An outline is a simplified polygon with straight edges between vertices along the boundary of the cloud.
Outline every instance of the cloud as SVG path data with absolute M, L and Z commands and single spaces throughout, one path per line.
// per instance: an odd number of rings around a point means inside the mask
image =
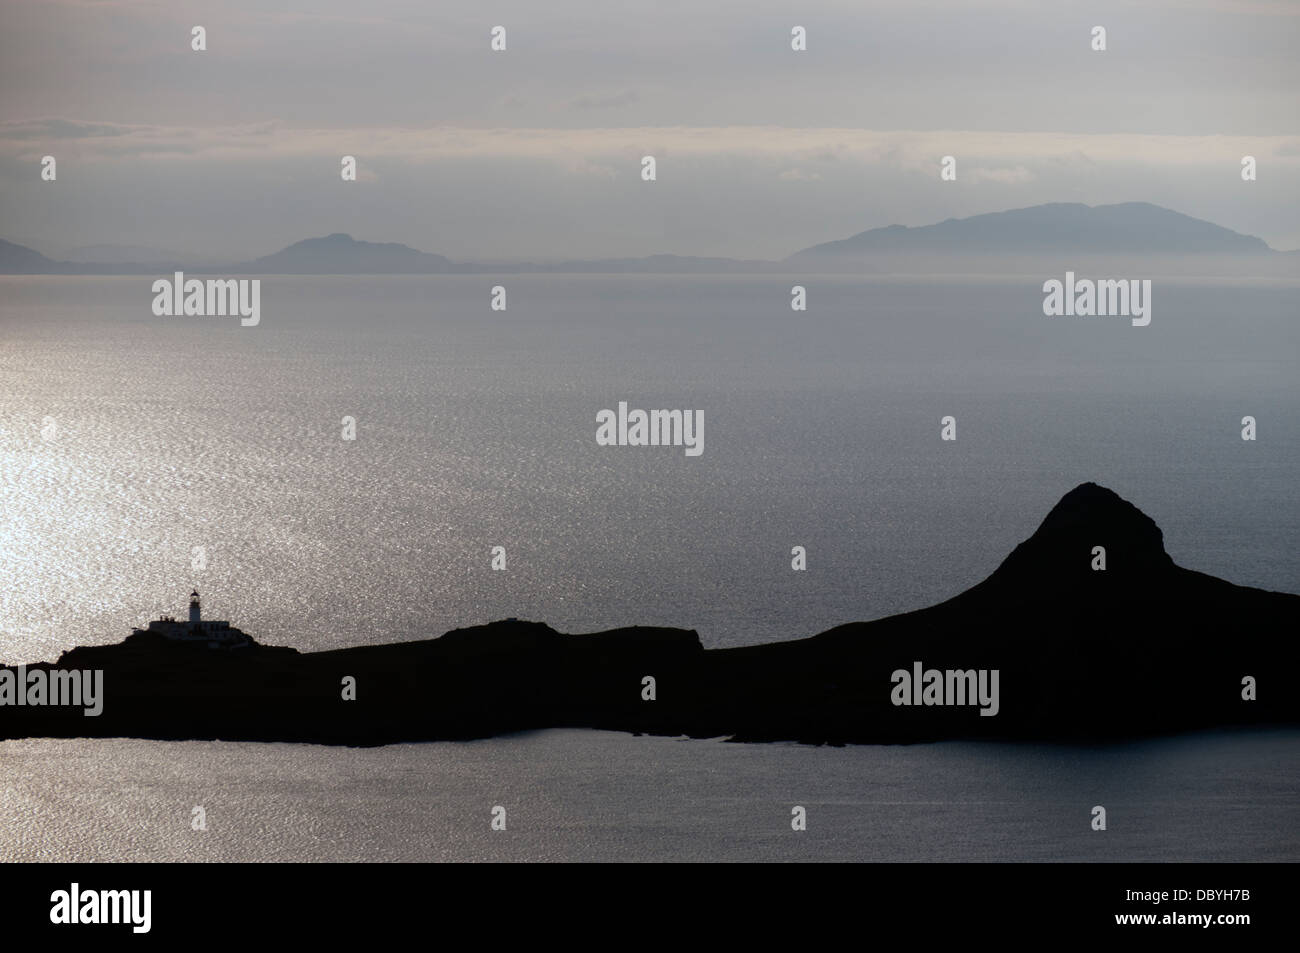
M 589 161 L 585 159 L 577 159 L 563 164 L 565 171 L 577 176 L 590 176 L 605 179 L 612 181 L 617 177 L 618 173 L 614 167 L 607 164 Z
M 578 109 L 594 109 L 613 108 L 638 102 L 640 98 L 638 92 L 632 88 L 619 93 L 603 96 L 592 96 L 584 95 L 572 101 L 572 107 Z
M 7 148 L 20 158 L 29 157 L 51 141 L 70 141 L 79 156 L 106 160 L 148 158 L 222 157 L 240 153 L 253 154 L 259 150 L 266 150 L 268 141 L 275 135 L 280 124 L 276 120 L 221 127 L 194 127 L 92 122 L 59 118 L 41 118 L 0 122 L 0 147 Z
M 106 123 L 56 117 L 0 122 L 0 148 L 19 158 L 39 157 L 52 141 L 73 142 L 82 157 L 106 160 L 148 158 L 160 160 L 317 158 L 350 154 L 369 159 L 386 158 L 419 161 L 496 158 L 608 164 L 636 160 L 646 154 L 690 158 L 755 158 L 803 166 L 830 159 L 930 171 L 943 155 L 955 155 L 960 163 L 985 163 L 984 181 L 1024 181 L 1026 164 L 1034 161 L 1144 164 L 1165 167 L 1237 163 L 1244 154 L 1290 166 L 1300 165 L 1300 136 L 1196 136 L 1101 133 L 954 131 L 885 131 L 831 127 L 737 126 L 657 126 L 560 129 L 452 126 L 319 128 L 296 127 L 277 120 L 221 126 L 193 126 Z
M 1007 185 L 1012 185 L 1027 182 L 1033 178 L 1033 174 L 1021 164 L 1013 167 L 995 168 L 978 168 L 966 174 L 966 179 L 973 183 L 990 182 Z
M 0 135 L 13 141 L 55 139 L 108 137 L 126 135 L 137 128 L 113 123 L 80 121 L 57 118 L 14 121 L 0 123 Z

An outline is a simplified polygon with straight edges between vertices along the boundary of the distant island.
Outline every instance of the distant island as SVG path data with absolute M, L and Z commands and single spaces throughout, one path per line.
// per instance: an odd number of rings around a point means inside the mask
M 1051 203 L 1033 207 L 948 220 L 932 225 L 910 228 L 897 225 L 869 230 L 842 240 L 817 245 L 793 255 L 790 261 L 832 256 L 855 256 L 870 253 L 930 252 L 1024 254 L 1044 252 L 1162 254 L 1269 254 L 1274 251 L 1261 239 L 1240 234 L 1214 224 L 1147 203 L 1127 203 L 1092 207 L 1077 203 Z
M 538 263 L 462 263 L 400 244 L 359 241 L 343 233 L 300 241 L 272 254 L 246 261 L 221 264 L 166 259 L 146 260 L 150 250 L 122 245 L 119 261 L 112 261 L 112 246 L 96 245 L 78 249 L 78 260 L 55 260 L 25 246 L 0 240 L 0 274 L 55 274 L 78 275 L 157 274 L 180 270 L 192 274 L 251 275 L 260 274 L 321 275 L 623 273 L 668 274 L 763 274 L 913 270 L 940 272 L 977 260 L 981 270 L 995 271 L 1032 258 L 1072 263 L 1090 257 L 1170 261 L 1192 258 L 1191 271 L 1201 274 L 1206 260 L 1216 260 L 1232 271 L 1296 274 L 1300 253 L 1274 251 L 1264 241 L 1148 203 L 1135 202 L 1091 207 L 1077 203 L 1054 203 L 945 221 L 920 227 L 893 225 L 804 249 L 778 262 L 667 255 Z
M 78 708 L 2 702 L 0 737 L 126 737 L 367 745 L 483 737 L 559 726 L 758 742 L 897 743 L 969 738 L 1086 742 L 1217 727 L 1300 723 L 1300 695 L 1292 689 L 1300 627 L 1300 596 L 1243 587 L 1174 565 L 1153 520 L 1109 490 L 1088 482 L 1069 492 L 987 580 L 937 606 L 874 621 L 845 624 L 807 639 L 705 651 L 695 630 L 636 627 L 566 636 L 541 623 L 513 619 L 457 630 L 430 640 L 309 653 L 263 646 L 227 623 L 202 620 L 195 592 L 188 621 L 163 618 L 118 643 L 66 651 L 57 662 L 0 669 L 0 687 L 24 678 L 52 685 L 74 671 L 102 673 L 101 712 L 91 717 Z

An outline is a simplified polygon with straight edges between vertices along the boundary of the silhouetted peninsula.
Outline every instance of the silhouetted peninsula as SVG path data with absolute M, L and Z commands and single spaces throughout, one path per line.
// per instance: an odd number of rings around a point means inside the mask
M 1300 723 L 1300 696 L 1292 690 L 1300 628 L 1300 596 L 1244 587 L 1176 566 L 1164 549 L 1160 530 L 1150 518 L 1109 490 L 1088 482 L 1070 491 L 988 579 L 940 605 L 875 621 L 852 623 L 797 641 L 706 651 L 693 630 L 632 627 L 585 635 L 563 635 L 540 623 L 511 620 L 452 631 L 437 639 L 312 653 L 245 643 L 232 648 L 140 629 L 121 644 L 78 648 L 31 671 L 103 670 L 103 711 L 93 718 L 74 708 L 0 707 L 0 737 L 127 736 L 160 739 L 226 739 L 358 745 L 483 737 L 508 732 L 566 726 L 755 741 L 791 740 L 812 743 L 884 743 L 975 737 L 1067 741 L 1103 740 L 1222 726 Z M 976 688 L 993 688 L 992 702 L 976 705 Z M 355 679 L 355 700 L 343 699 L 347 677 Z

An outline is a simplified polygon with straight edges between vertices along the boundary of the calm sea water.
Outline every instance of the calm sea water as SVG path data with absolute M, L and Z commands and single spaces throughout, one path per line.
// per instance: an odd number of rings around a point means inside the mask
M 551 731 L 471 743 L 407 745 L 381 749 L 338 749 L 288 745 L 79 740 L 0 742 L 0 861 L 428 861 L 433 860 L 1090 861 L 1292 861 L 1300 859 L 1300 814 L 1296 755 L 1300 731 L 1203 735 L 1090 749 L 972 743 L 844 748 L 730 744 L 576 731 Z M 807 809 L 807 831 L 791 830 L 792 807 Z M 1107 808 L 1107 831 L 1092 831 L 1093 806 Z M 506 831 L 489 829 L 495 806 L 506 809 Z M 207 831 L 192 830 L 193 807 L 205 808 Z
M 636 623 L 694 627 L 709 646 L 790 638 L 932 604 L 984 579 L 1069 488 L 1090 479 L 1111 487 L 1156 519 L 1177 562 L 1244 584 L 1299 590 L 1300 287 L 1267 283 L 1155 282 L 1152 325 L 1138 330 L 1122 319 L 1044 318 L 1040 278 L 924 282 L 828 277 L 268 277 L 263 279 L 261 326 L 243 329 L 236 318 L 154 318 L 149 278 L 0 278 L 0 661 L 47 659 L 76 644 L 112 642 L 162 611 L 178 612 L 196 584 L 211 617 L 228 619 L 263 641 L 312 649 L 416 638 L 513 614 L 577 632 Z M 597 447 L 594 415 L 624 399 L 633 407 L 703 409 L 705 453 L 689 459 L 680 448 Z M 793 281 L 809 285 L 809 312 L 789 310 Z M 510 310 L 489 310 L 489 287 L 504 281 Z M 791 546 L 808 548 L 808 572 L 790 571 Z M 958 440 L 940 441 L 940 417 L 956 416 Z M 490 547 L 506 547 L 507 572 L 490 571 Z M 1257 417 L 1259 440 L 1240 440 L 1240 419 Z M 357 440 L 341 440 L 343 416 L 356 418 Z M 207 568 L 191 569 L 194 546 L 204 547 Z
M 1299 590 L 1300 288 L 1279 283 L 1156 282 L 1152 325 L 1136 330 L 1121 319 L 1045 319 L 1041 280 L 949 280 L 508 276 L 509 311 L 488 310 L 489 278 L 264 278 L 261 326 L 243 329 L 235 318 L 153 318 L 149 278 L 0 278 L 0 662 L 52 659 L 72 645 L 114 642 L 200 588 L 208 616 L 228 619 L 265 642 L 308 650 L 418 638 L 512 614 L 580 632 L 636 623 L 694 627 L 710 647 L 789 638 L 935 603 L 983 579 L 1071 487 L 1090 479 L 1111 487 L 1154 517 L 1178 563 L 1248 585 Z M 735 745 L 586 732 L 547 732 L 486 741 L 355 750 L 279 745 L 31 740 L 0 744 L 0 860 L 514 859 L 1300 859 L 1299 732 L 1201 736 L 1095 749 L 964 744 L 842 749 Z M 705 450 L 596 447 L 595 413 L 623 399 L 633 407 L 703 409 Z M 790 312 L 789 288 L 808 284 L 810 311 Z M 1110 831 L 1088 830 L 1092 805 L 1108 807 Z M 809 808 L 808 832 L 789 831 L 792 805 Z M 507 806 L 508 832 L 488 831 L 489 810 Z M 808 547 L 808 572 L 790 571 L 791 546 Z M 207 808 L 209 831 L 190 831 L 192 806 Z M 1260 439 L 1243 443 L 1239 420 L 1256 416 Z M 939 440 L 942 416 L 957 417 L 957 442 Z M 490 571 L 490 547 L 506 547 L 507 572 Z M 357 440 L 340 440 L 342 417 L 356 418 Z

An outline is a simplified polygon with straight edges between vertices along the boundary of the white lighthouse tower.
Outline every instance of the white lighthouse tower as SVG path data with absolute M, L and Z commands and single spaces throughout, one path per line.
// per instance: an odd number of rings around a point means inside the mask
M 147 629 L 134 628 L 132 636 L 150 633 L 157 634 L 171 640 L 190 642 L 206 642 L 209 648 L 245 648 L 254 644 L 252 639 L 227 621 L 219 620 L 204 620 L 201 615 L 200 595 L 195 589 L 190 595 L 188 622 L 183 622 L 167 615 L 150 622 Z

